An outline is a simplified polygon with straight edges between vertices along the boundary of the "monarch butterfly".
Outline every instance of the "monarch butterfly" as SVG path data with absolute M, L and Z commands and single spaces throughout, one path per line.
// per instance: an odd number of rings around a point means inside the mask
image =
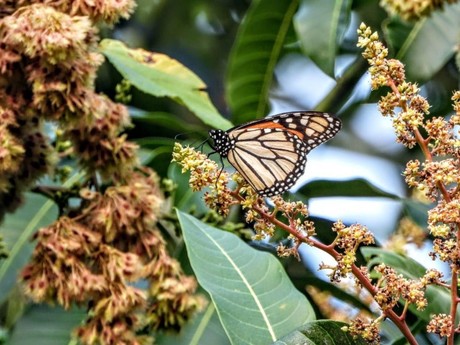
M 310 111 L 299 111 L 283 113 L 234 127 L 226 131 L 220 130 L 210 130 L 209 135 L 213 142 L 211 148 L 223 158 L 227 158 L 230 163 L 261 196 L 269 197 L 283 193 L 295 184 L 304 171 L 307 160 L 306 156 L 309 151 L 333 137 L 341 128 L 341 120 L 327 113 Z

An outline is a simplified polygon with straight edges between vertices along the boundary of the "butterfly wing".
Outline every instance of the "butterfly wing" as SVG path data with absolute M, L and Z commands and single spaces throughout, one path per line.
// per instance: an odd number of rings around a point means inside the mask
M 307 145 L 296 136 L 287 131 L 279 129 L 260 129 L 254 128 L 245 130 L 238 130 L 230 134 L 238 138 L 235 142 L 233 149 L 229 150 L 227 159 L 235 168 L 251 185 L 258 193 L 264 196 L 270 196 L 279 194 L 290 188 L 303 173 L 305 167 L 306 159 Z
M 227 131 L 227 134 L 235 130 L 258 128 L 278 128 L 292 133 L 296 135 L 302 140 L 308 144 L 310 150 L 333 137 L 341 128 L 341 120 L 328 113 L 312 111 L 300 111 L 298 112 L 288 112 L 279 114 L 250 122 L 233 128 Z
M 232 144 L 232 148 L 228 152 L 227 159 L 255 190 L 263 196 L 271 196 L 283 193 L 293 185 L 304 172 L 306 161 L 306 154 L 313 148 L 333 137 L 341 128 L 340 120 L 327 113 L 313 112 L 294 112 L 280 114 L 260 120 L 253 121 L 244 125 L 230 129 L 227 133 Z

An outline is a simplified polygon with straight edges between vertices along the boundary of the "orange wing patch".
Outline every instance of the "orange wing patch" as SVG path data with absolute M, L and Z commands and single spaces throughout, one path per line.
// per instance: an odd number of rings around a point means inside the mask
M 278 123 L 273 122 L 269 121 L 271 122 L 261 123 L 257 123 L 243 128 L 246 130 L 247 129 L 280 129 L 286 131 L 287 131 L 298 137 L 302 140 L 304 139 L 304 133 L 297 131 L 299 130 L 293 129 L 298 127 L 297 125 L 293 124 L 293 128 L 289 128 L 285 126 Z

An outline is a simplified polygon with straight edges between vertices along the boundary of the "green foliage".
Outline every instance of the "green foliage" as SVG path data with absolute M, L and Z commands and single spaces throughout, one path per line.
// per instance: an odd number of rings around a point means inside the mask
M 72 329 L 79 325 L 85 317 L 86 313 L 82 310 L 75 308 L 67 311 L 59 307 L 54 307 L 43 305 L 34 305 L 27 309 L 23 316 L 18 322 L 11 337 L 8 342 L 9 345 L 22 345 L 26 344 L 47 345 L 52 345 L 71 344 L 71 335 Z
M 227 73 L 226 92 L 227 100 L 232 112 L 232 117 L 235 123 L 240 123 L 265 116 L 268 109 L 268 97 L 273 78 L 273 73 L 282 50 L 289 29 L 292 24 L 292 19 L 297 9 L 298 0 L 282 0 L 278 1 L 260 0 L 252 3 L 239 29 L 235 44 L 231 54 Z
M 224 345 L 231 344 L 222 326 L 215 308 L 211 300 L 208 300 L 209 303 L 206 309 L 200 313 L 190 322 L 186 326 L 179 334 L 169 333 L 162 333 L 158 334 L 157 339 L 158 344 L 173 344 L 177 345 L 204 344 L 215 344 Z
M 151 94 L 158 97 L 169 97 L 185 105 L 199 117 L 204 123 L 217 128 L 228 128 L 232 126 L 228 121 L 221 117 L 211 102 L 207 94 L 204 90 L 206 86 L 202 80 L 192 72 L 184 66 L 166 55 L 137 50 L 131 50 L 122 43 L 118 41 L 106 39 L 100 43 L 100 49 L 115 66 L 125 78 L 131 82 L 133 86 L 144 92 Z
M 395 57 L 405 63 L 407 75 L 410 80 L 414 80 L 422 82 L 426 82 L 444 66 L 448 60 L 452 58 L 460 33 L 460 24 L 458 20 L 460 13 L 460 4 L 452 4 L 443 11 L 435 11 L 432 15 L 414 23 L 408 23 L 403 21 L 397 17 L 393 18 L 385 23 L 384 29 L 385 35 L 394 51 Z
M 301 5 L 294 19 L 294 24 L 299 37 L 303 52 L 315 62 L 315 64 L 331 77 L 335 78 L 335 58 L 343 39 L 344 34 L 349 24 L 352 1 L 348 0 L 325 0 L 307 1 L 301 1 Z
M 296 290 L 286 275 L 278 260 L 270 254 L 257 251 L 249 247 L 241 240 L 232 234 L 220 231 L 184 213 L 178 212 L 180 222 L 192 267 L 202 287 L 210 294 L 228 336 L 233 344 L 245 344 L 250 343 L 259 344 L 272 342 L 308 321 L 314 320 L 315 316 L 307 299 Z
M 309 198 L 316 197 L 331 197 L 335 196 L 356 197 L 384 197 L 399 200 L 400 198 L 393 194 L 384 191 L 373 185 L 369 181 L 359 178 L 357 179 L 353 179 L 341 181 L 320 180 L 316 180 L 308 183 L 299 189 L 298 193 L 304 195 Z
M 354 338 L 348 333 L 342 330 L 342 328 L 347 325 L 344 323 L 326 320 L 319 320 L 313 323 L 308 323 L 299 328 L 295 331 L 274 342 L 273 345 L 284 345 L 307 344 L 323 344 L 325 343 L 333 345 L 356 345 L 367 344 L 362 338 Z
M 2 261 L 0 267 L 0 292 L 1 302 L 4 302 L 13 288 L 17 288 L 16 283 L 19 273 L 25 264 L 29 259 L 34 246 L 30 241 L 31 237 L 38 228 L 47 225 L 56 217 L 57 213 L 56 207 L 52 201 L 46 199 L 45 197 L 34 194 L 27 194 L 25 204 L 13 215 L 7 215 L 2 225 L 2 232 L 5 237 L 5 241 L 9 250 L 9 254 L 8 258 Z

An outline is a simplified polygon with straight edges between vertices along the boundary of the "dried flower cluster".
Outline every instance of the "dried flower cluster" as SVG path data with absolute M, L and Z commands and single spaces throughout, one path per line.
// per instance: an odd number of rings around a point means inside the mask
M 39 230 L 35 236 L 37 243 L 32 259 L 22 273 L 26 294 L 38 302 L 58 303 L 67 309 L 74 303 L 88 306 L 88 320 L 75 333 L 82 344 L 152 344 L 153 338 L 144 334 L 146 330 L 164 328 L 179 329 L 203 303 L 201 297 L 194 295 L 197 281 L 184 275 L 177 261 L 168 255 L 165 242 L 157 226 L 164 198 L 160 190 L 158 178 L 154 172 L 139 165 L 137 157 L 137 145 L 128 141 L 122 131 L 131 124 L 126 107 L 96 93 L 93 88 L 97 70 L 104 58 L 96 51 L 98 38 L 95 20 L 111 24 L 130 15 L 135 5 L 134 0 L 100 1 L 43 1 L 6 2 L 0 12 L 0 210 L 12 211 L 19 205 L 24 191 L 29 188 L 43 175 L 53 173 L 59 157 L 76 159 L 89 178 L 71 191 L 63 189 L 61 195 L 68 193 L 76 197 L 80 188 L 81 205 L 73 209 L 66 198 L 57 200 L 62 214 L 53 224 Z M 44 129 L 45 122 L 52 122 L 56 129 L 56 143 L 52 145 Z M 144 290 L 132 283 L 143 281 Z
M 439 9 L 443 9 L 445 4 L 457 3 L 457 0 L 390 0 L 381 0 L 381 6 L 387 10 L 390 15 L 397 15 L 401 16 L 404 20 L 416 20 L 428 16 L 435 10 Z
M 418 144 L 424 155 L 424 161 L 412 160 L 408 162 L 404 173 L 407 184 L 436 205 L 428 212 L 428 229 L 434 238 L 432 257 L 449 263 L 452 271 L 452 286 L 451 291 L 453 304 L 450 308 L 450 315 L 442 314 L 434 315 L 428 327 L 428 331 L 437 333 L 441 336 L 448 336 L 451 342 L 457 326 L 455 319 L 457 307 L 460 301 L 457 295 L 458 274 L 460 261 L 459 224 L 460 195 L 459 191 L 460 173 L 459 169 L 460 161 L 458 131 L 456 127 L 460 122 L 460 92 L 456 92 L 452 97 L 455 113 L 450 119 L 439 117 L 426 118 L 429 108 L 428 102 L 419 94 L 419 87 L 404 80 L 404 68 L 400 62 L 386 58 L 387 50 L 378 39 L 378 35 L 362 23 L 358 31 L 359 37 L 358 46 L 364 48 L 363 56 L 369 61 L 373 89 L 387 85 L 391 90 L 379 101 L 379 108 L 384 116 L 390 116 L 399 142 L 410 148 Z M 427 301 L 422 297 L 426 284 L 435 284 L 447 287 L 440 279 L 442 275 L 436 271 L 430 271 L 418 282 L 411 282 L 408 287 L 401 277 L 394 277 L 389 268 L 380 268 L 382 275 L 392 277 L 391 282 L 385 277 L 387 289 L 399 290 L 401 295 L 389 300 L 386 295 L 379 303 L 383 309 L 392 307 L 400 296 L 409 303 L 415 303 L 418 308 L 425 308 Z M 394 284 L 395 288 L 390 287 Z
M 83 16 L 87 17 L 93 21 L 101 21 L 107 24 L 114 24 L 122 18 L 128 18 L 134 10 L 136 3 L 131 0 L 127 0 L 117 1 L 113 0 L 103 1 L 86 1 L 82 0 L 76 1 L 59 1 L 59 2 L 51 0 L 20 0 L 15 2 L 9 1 L 2 4 L 2 8 L 0 13 L 2 16 L 11 14 L 21 7 L 26 7 L 35 4 L 42 4 L 51 7 L 60 12 L 68 14 L 72 16 Z

